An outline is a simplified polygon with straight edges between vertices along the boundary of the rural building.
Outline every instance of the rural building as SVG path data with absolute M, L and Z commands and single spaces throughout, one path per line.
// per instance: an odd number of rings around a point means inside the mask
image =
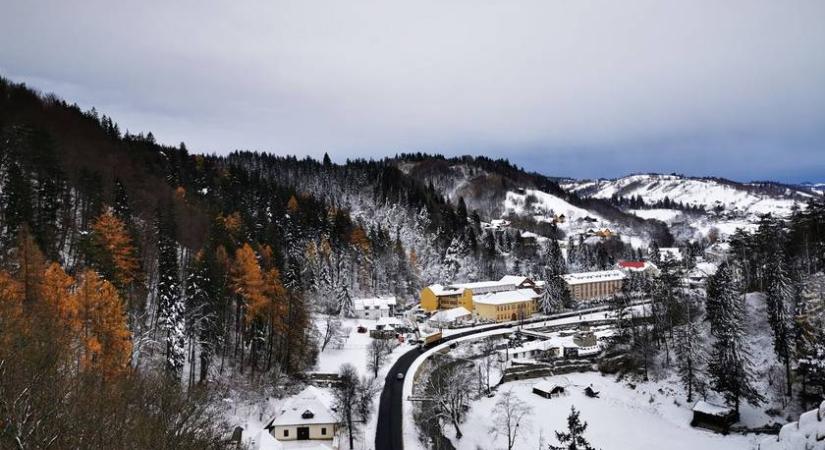
M 537 312 L 538 307 L 537 302 L 541 295 L 531 288 L 525 288 L 514 290 L 488 293 L 475 296 L 473 301 L 477 317 L 482 320 L 487 320 L 496 322 L 518 320 L 526 318 Z
M 693 418 L 691 422 L 691 426 L 704 428 L 719 432 L 727 433 L 732 425 L 739 420 L 738 414 L 731 408 L 714 404 L 701 400 L 696 402 L 693 408 Z
M 383 317 L 389 317 L 394 314 L 396 305 L 396 298 L 391 296 L 392 297 L 383 297 L 355 299 L 353 301 L 355 316 L 361 319 L 375 319 Z
M 420 307 L 426 311 L 432 311 L 440 309 L 450 309 L 458 307 L 463 307 L 472 311 L 472 292 L 456 287 L 445 286 L 438 284 L 434 284 L 424 288 L 420 295 Z
M 470 311 L 474 311 L 474 299 L 481 295 L 518 290 L 528 288 L 540 292 L 543 286 L 543 282 L 536 282 L 527 277 L 507 275 L 496 281 L 484 281 L 464 283 L 455 283 L 448 285 L 433 284 L 423 289 L 420 295 L 420 304 L 422 309 L 429 311 L 448 309 L 463 307 Z
M 463 308 L 472 313 L 479 319 L 494 321 L 506 321 L 520 319 L 534 314 L 537 310 L 536 302 L 543 290 L 544 282 L 540 281 L 535 281 L 527 277 L 508 275 L 496 281 L 485 281 L 465 283 L 456 283 L 444 286 L 439 284 L 430 285 L 422 290 L 420 298 L 420 307 L 426 311 L 447 310 L 458 308 Z
M 281 441 L 302 440 L 332 440 L 336 434 L 337 420 L 332 404 L 332 399 L 328 394 L 313 386 L 309 386 L 300 393 L 288 400 L 278 414 L 265 428 L 272 436 Z
M 544 381 L 536 383 L 533 388 L 532 392 L 537 395 L 548 398 L 558 397 L 565 394 L 565 389 L 563 386 Z
M 454 308 L 445 310 L 441 310 L 434 314 L 428 321 L 432 327 L 439 328 L 448 327 L 457 323 L 464 322 L 472 320 L 472 312 L 463 307 Z
M 605 271 L 586 272 L 563 275 L 561 276 L 567 285 L 572 300 L 579 301 L 605 300 L 611 297 L 621 289 L 623 280 L 627 276 L 620 270 L 607 270 Z

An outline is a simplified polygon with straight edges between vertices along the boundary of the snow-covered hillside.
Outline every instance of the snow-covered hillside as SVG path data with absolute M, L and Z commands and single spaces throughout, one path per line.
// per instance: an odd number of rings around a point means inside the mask
M 790 214 L 795 204 L 803 207 L 805 198 L 815 195 L 805 191 L 787 188 L 777 193 L 775 188 L 769 192 L 756 184 L 747 185 L 723 180 L 707 178 L 692 178 L 675 175 L 639 174 L 610 180 L 584 181 L 571 181 L 561 184 L 564 188 L 581 196 L 607 199 L 613 196 L 624 197 L 640 197 L 645 203 L 654 204 L 668 199 L 689 206 L 700 206 L 707 210 L 719 208 L 732 212 L 748 215 L 770 214 L 786 216 Z
M 590 217 L 601 221 L 602 219 L 594 213 L 571 204 L 565 200 L 545 192 L 530 189 L 526 189 L 521 192 L 508 191 L 506 195 L 504 206 L 505 213 L 511 213 L 519 215 L 531 215 L 542 216 L 551 220 L 553 219 L 554 215 L 564 215 L 567 221 L 574 221 Z

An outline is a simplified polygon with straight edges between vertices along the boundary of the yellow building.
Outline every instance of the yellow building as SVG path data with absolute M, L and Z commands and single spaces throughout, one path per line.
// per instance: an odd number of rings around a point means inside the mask
M 533 289 L 527 288 L 479 295 L 474 297 L 475 313 L 479 319 L 499 322 L 506 321 L 512 321 L 526 318 L 536 313 L 538 309 L 538 299 L 541 295 Z
M 426 311 L 434 311 L 440 309 L 450 309 L 458 307 L 463 307 L 470 311 L 473 309 L 472 296 L 472 291 L 468 291 L 462 288 L 454 287 L 450 286 L 446 287 L 439 284 L 434 284 L 423 289 L 420 295 L 420 306 Z
M 542 283 L 533 281 L 527 277 L 515 276 L 505 276 L 501 280 L 466 283 L 458 283 L 445 286 L 438 284 L 432 285 L 423 289 L 420 296 L 420 306 L 426 311 L 444 310 L 462 307 L 474 313 L 476 317 L 483 320 L 500 321 L 507 321 L 525 317 L 537 312 L 536 300 L 540 295 Z

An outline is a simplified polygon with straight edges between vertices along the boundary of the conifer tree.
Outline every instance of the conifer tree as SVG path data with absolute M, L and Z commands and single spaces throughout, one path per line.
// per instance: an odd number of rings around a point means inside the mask
M 94 232 L 93 243 L 95 250 L 94 266 L 102 274 L 112 281 L 123 294 L 127 293 L 132 284 L 139 279 L 140 264 L 136 254 L 136 250 L 131 237 L 123 221 L 110 210 L 106 210 L 93 222 L 92 227 Z
M 580 420 L 580 412 L 575 409 L 575 407 L 571 406 L 571 412 L 567 419 L 567 431 L 555 431 L 556 437 L 560 444 L 559 446 L 549 445 L 549 450 L 595 450 L 584 436 L 584 432 L 586 431 L 588 424 Z
M 680 379 L 687 392 L 687 402 L 692 402 L 694 393 L 699 385 L 702 381 L 701 373 L 705 357 L 702 345 L 699 337 L 700 331 L 696 323 L 692 321 L 687 321 L 689 322 L 675 331 L 675 347 L 677 372 Z
M 81 364 L 87 370 L 91 370 L 108 377 L 123 373 L 128 367 L 131 355 L 131 334 L 128 330 L 122 302 L 115 287 L 92 270 L 88 270 L 83 273 L 76 295 L 76 302 L 78 310 L 79 333 L 83 348 Z
M 185 337 L 184 333 L 185 325 L 184 321 L 185 307 L 182 296 L 179 272 L 175 221 L 171 212 L 159 211 L 157 220 L 158 270 L 157 292 L 160 326 L 164 336 L 166 352 L 166 368 L 167 374 L 176 379 L 180 378 L 185 358 Z
M 708 367 L 713 389 L 723 395 L 727 404 L 733 406 L 738 413 L 741 400 L 743 399 L 754 405 L 760 404 L 763 398 L 755 389 L 751 364 L 744 342 L 744 300 L 738 291 L 739 287 L 733 270 L 727 262 L 723 262 L 713 276 L 708 280 L 707 297 L 707 318 L 710 324 L 711 333 L 715 339 L 709 360 Z
M 548 274 L 545 279 L 545 289 L 539 301 L 539 308 L 543 314 L 551 314 L 561 311 L 569 302 L 569 292 L 566 283 L 560 276 Z
M 791 309 L 795 303 L 794 298 L 796 293 L 785 263 L 779 255 L 774 255 L 769 262 L 766 272 L 767 282 L 766 295 L 768 319 L 773 335 L 774 352 L 785 367 L 786 385 L 786 393 L 789 397 L 792 393 L 791 362 L 793 355 L 793 325 L 791 321 L 792 314 Z

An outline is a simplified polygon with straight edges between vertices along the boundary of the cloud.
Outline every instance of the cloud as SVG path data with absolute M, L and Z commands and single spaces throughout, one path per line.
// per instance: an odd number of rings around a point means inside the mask
M 748 178 L 796 177 L 812 167 L 825 167 L 825 31 L 825 3 L 816 0 L 787 3 L 753 0 L 673 2 L 669 1 L 422 1 L 412 2 L 356 1 L 141 2 L 118 6 L 108 2 L 30 2 L 11 0 L 0 22 L 0 67 L 6 75 L 108 113 L 130 130 L 151 130 L 163 142 L 185 141 L 195 151 L 223 153 L 240 148 L 319 156 L 326 151 L 339 160 L 354 156 L 379 157 L 405 151 L 490 154 L 530 163 L 546 173 L 559 166 L 575 176 L 618 175 L 625 171 L 660 170 L 676 161 L 683 172 L 708 173 Z M 719 168 L 714 159 L 736 161 L 736 167 Z

